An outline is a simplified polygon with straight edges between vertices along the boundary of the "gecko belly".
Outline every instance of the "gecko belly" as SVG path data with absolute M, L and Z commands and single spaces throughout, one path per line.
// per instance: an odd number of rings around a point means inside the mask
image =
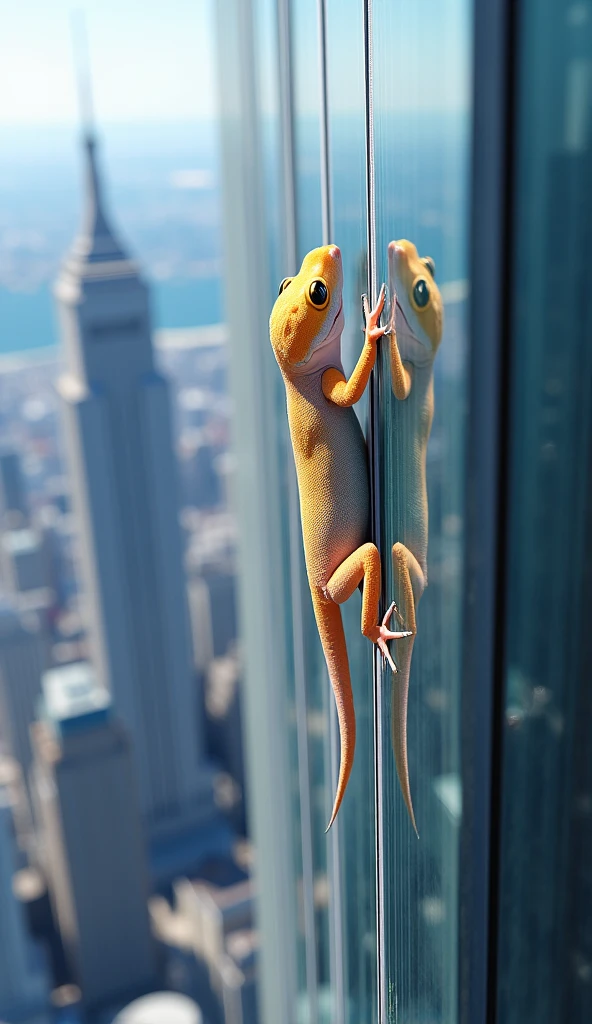
M 324 588 L 339 564 L 368 539 L 369 519 L 369 489 L 366 444 L 358 421 L 352 409 L 336 409 L 323 421 L 321 434 L 308 452 L 295 451 L 300 497 L 302 527 L 307 571 L 311 585 Z

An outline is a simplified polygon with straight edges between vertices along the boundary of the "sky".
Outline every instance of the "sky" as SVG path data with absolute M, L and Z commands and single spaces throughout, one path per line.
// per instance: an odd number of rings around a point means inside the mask
M 95 111 L 98 122 L 182 121 L 215 117 L 215 97 L 212 9 L 213 0 L 19 0 L 0 0 L 0 125 L 64 124 L 76 121 L 79 115 L 72 43 L 72 12 L 84 12 L 90 55 Z
M 98 123 L 177 122 L 211 119 L 216 115 L 214 0 L 0 0 L 0 125 L 74 124 L 79 118 L 72 40 L 72 12 L 83 12 L 89 44 L 95 113 Z M 378 40 L 390 39 L 384 66 L 392 65 L 381 102 L 398 110 L 459 109 L 466 104 L 470 23 L 469 0 L 384 0 L 375 4 Z M 343 113 L 359 110 L 361 78 L 348 70 L 352 53 L 361 57 L 362 31 L 358 0 L 327 0 L 330 35 L 329 58 L 335 68 L 338 85 L 331 96 L 332 110 Z M 311 40 L 298 47 L 300 65 L 297 74 L 299 111 L 314 114 L 318 109 L 318 68 L 316 0 L 296 0 L 292 25 L 297 38 Z M 264 108 L 274 107 L 274 98 L 268 94 L 273 79 L 264 73 Z M 443 47 L 447 56 L 444 64 L 439 58 Z M 261 43 L 270 54 L 268 38 Z

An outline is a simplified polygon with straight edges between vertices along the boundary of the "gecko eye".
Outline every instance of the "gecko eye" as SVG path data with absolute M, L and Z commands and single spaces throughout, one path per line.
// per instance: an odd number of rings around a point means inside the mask
M 285 277 L 281 282 L 279 287 L 278 294 L 279 295 L 284 291 L 291 282 L 294 279 L 290 277 Z
M 310 284 L 308 295 L 311 302 L 316 308 L 321 309 L 327 305 L 329 297 L 329 291 L 325 282 L 321 279 L 316 279 Z
M 425 257 L 420 261 L 425 265 L 433 279 L 435 275 L 436 269 L 434 260 L 430 257 Z
M 412 302 L 416 309 L 421 310 L 425 309 L 428 305 L 430 301 L 430 292 L 427 281 L 423 278 L 419 278 L 414 284 L 412 292 Z

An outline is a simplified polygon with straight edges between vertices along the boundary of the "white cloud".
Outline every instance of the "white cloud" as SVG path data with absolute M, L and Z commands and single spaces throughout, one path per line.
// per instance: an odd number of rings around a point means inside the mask
M 206 169 L 181 169 L 171 173 L 170 178 L 170 182 L 173 188 L 184 190 L 206 190 L 214 187 L 214 178 L 212 172 Z

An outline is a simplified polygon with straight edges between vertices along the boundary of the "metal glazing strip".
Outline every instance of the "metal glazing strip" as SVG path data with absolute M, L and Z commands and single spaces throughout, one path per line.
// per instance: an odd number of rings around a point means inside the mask
M 286 450 L 287 462 L 289 517 L 289 549 L 295 703 L 300 813 L 300 836 L 302 863 L 303 907 L 306 983 L 309 1009 L 308 1024 L 318 1024 L 318 986 L 316 929 L 314 899 L 314 864 L 312 830 L 311 787 L 308 738 L 308 724 L 303 611 L 303 586 L 298 491 L 294 464 L 290 453 Z M 291 275 L 297 272 L 297 231 L 294 142 L 293 93 L 290 0 L 277 0 L 278 61 L 277 65 L 280 96 L 280 116 L 282 159 L 282 191 L 285 273 Z
M 320 113 L 320 169 L 321 185 L 322 241 L 325 245 L 333 242 L 333 218 L 330 164 L 328 92 L 327 35 L 327 21 L 326 0 L 317 0 L 319 56 Z M 338 816 L 329 833 L 330 855 L 331 910 L 330 923 L 330 948 L 332 985 L 335 999 L 335 1020 L 345 1020 L 344 960 L 340 836 L 341 830 Z M 339 766 L 339 747 L 336 709 L 332 701 L 329 714 L 331 783 L 333 792 L 337 782 Z
M 331 904 L 330 937 L 331 974 L 335 1001 L 334 1005 L 335 1021 L 345 1021 L 345 981 L 342 903 L 343 897 L 341 879 L 340 829 L 337 818 L 332 827 L 329 835 L 331 862 L 330 878 Z M 340 745 L 337 713 L 327 678 L 327 691 L 329 695 L 329 728 L 331 779 L 331 793 L 335 792 L 339 768 Z
M 382 856 L 384 847 L 383 832 L 383 677 L 379 652 L 375 649 L 373 664 L 373 683 L 374 703 L 373 710 L 376 853 L 376 903 L 378 1018 L 380 1024 L 387 1024 L 387 996 L 384 966 L 385 946 L 384 887 Z M 373 0 L 363 0 L 365 96 L 366 171 L 367 181 L 367 234 L 368 292 L 370 307 L 376 302 L 378 293 L 377 278 L 374 119 L 373 86 Z M 380 549 L 379 437 L 378 403 L 380 383 L 380 363 L 378 359 L 370 380 L 369 403 L 368 440 L 370 471 L 372 538 Z
M 241 468 L 237 473 L 236 488 L 243 528 L 239 532 L 241 620 L 247 680 L 244 709 L 248 747 L 249 817 L 257 849 L 257 867 L 263 881 L 258 896 L 258 922 L 261 939 L 262 970 L 259 998 L 263 1020 L 287 1022 L 293 1020 L 296 1003 L 296 954 L 295 929 L 287 925 L 298 918 L 292 866 L 293 822 L 286 800 L 277 800 L 277 794 L 290 792 L 290 768 L 282 727 L 287 714 L 284 680 L 287 666 L 285 624 L 277 612 L 286 594 L 283 567 L 281 456 L 277 442 L 277 370 L 266 339 L 271 296 L 269 292 L 269 253 L 266 225 L 261 101 L 257 78 L 258 55 L 254 0 L 220 0 L 215 4 L 220 110 L 223 232 L 227 274 L 226 309 L 232 354 L 230 380 L 235 406 L 234 438 Z M 268 624 L 277 619 L 273 632 Z M 267 742 L 261 744 L 262 730 Z
M 311 783 L 309 759 L 307 701 L 303 627 L 302 600 L 303 582 L 301 568 L 300 537 L 300 525 L 297 484 L 294 466 L 289 464 L 288 473 L 289 507 L 289 557 L 290 561 L 295 701 L 300 811 L 301 848 L 303 881 L 303 917 L 305 944 L 306 978 L 310 1024 L 318 1024 L 318 983 L 314 894 L 314 866 L 312 832 L 311 793 Z
M 330 166 L 328 94 L 327 37 L 327 23 L 326 0 L 317 0 L 319 49 L 320 113 L 320 157 L 321 179 L 322 227 L 323 244 L 327 245 L 333 243 L 333 217 Z
M 284 237 L 285 275 L 294 275 L 297 271 L 297 232 L 294 133 L 292 54 L 290 0 L 276 0 L 277 7 L 278 55 L 277 67 L 279 90 L 282 156 L 283 221 Z
M 368 292 L 371 305 L 376 301 L 377 295 L 376 224 L 375 191 L 374 116 L 373 85 L 373 0 L 363 0 L 364 46 L 365 104 L 366 156 L 367 210 L 368 283 Z

